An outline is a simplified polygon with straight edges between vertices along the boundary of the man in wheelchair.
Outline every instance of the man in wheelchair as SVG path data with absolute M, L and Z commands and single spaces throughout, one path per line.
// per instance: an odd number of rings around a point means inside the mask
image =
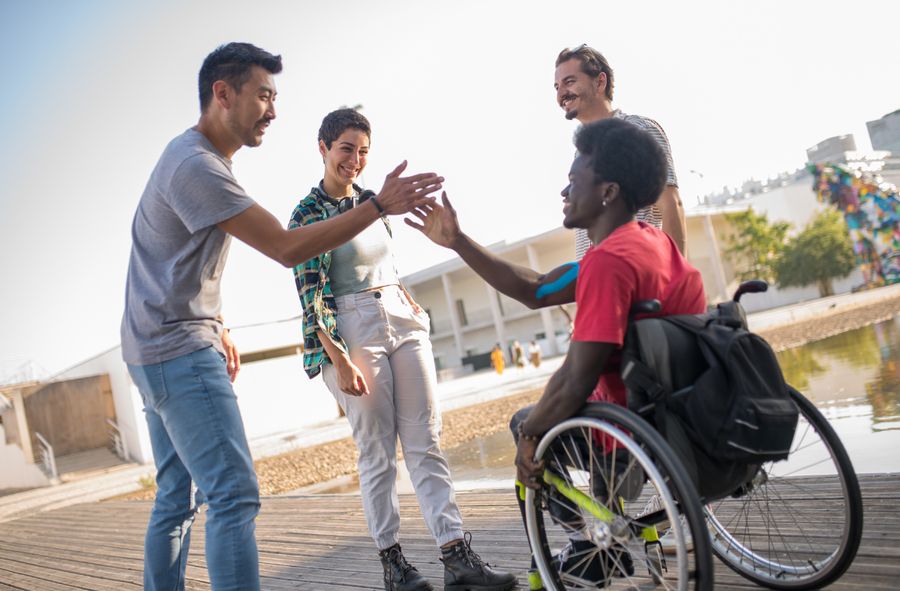
M 576 285 L 577 313 L 570 347 L 563 365 L 550 379 L 538 404 L 517 411 L 510 424 L 518 445 L 516 460 L 518 481 L 528 488 L 539 488 L 545 465 L 532 461 L 541 435 L 562 421 L 577 414 L 587 401 L 606 401 L 626 406 L 626 389 L 619 375 L 619 359 L 633 303 L 648 300 L 659 300 L 661 315 L 704 313 L 706 302 L 700 273 L 689 264 L 666 233 L 633 219 L 636 211 L 653 203 L 666 181 L 667 164 L 664 154 L 648 133 L 619 120 L 606 120 L 582 127 L 575 138 L 578 154 L 570 169 L 568 186 L 562 191 L 566 227 L 587 229 L 593 245 L 581 262 Z M 564 503 L 559 503 L 553 519 L 565 529 L 571 543 L 558 560 L 577 555 L 578 546 L 590 543 L 576 513 L 567 511 Z M 620 548 L 609 562 L 595 561 L 582 567 L 583 578 L 601 583 L 609 577 L 612 564 L 629 576 L 634 567 L 626 549 Z M 604 456 L 604 440 L 587 441 L 571 438 L 557 453 L 571 458 L 586 457 L 586 446 L 595 446 L 594 454 Z M 617 494 L 636 497 L 644 481 L 639 468 L 623 475 Z M 614 453 L 606 461 L 615 463 Z

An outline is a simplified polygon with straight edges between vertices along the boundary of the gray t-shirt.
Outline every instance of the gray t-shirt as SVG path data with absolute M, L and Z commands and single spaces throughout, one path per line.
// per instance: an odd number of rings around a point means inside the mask
M 143 365 L 160 363 L 212 345 L 221 351 L 221 323 L 216 320 L 221 308 L 220 283 L 231 237 L 215 225 L 242 212 L 255 203 L 237 182 L 231 171 L 231 162 L 220 154 L 204 135 L 190 128 L 168 144 L 151 175 L 137 208 L 132 227 L 132 247 L 127 278 L 125 310 L 121 327 L 123 358 L 129 365 Z

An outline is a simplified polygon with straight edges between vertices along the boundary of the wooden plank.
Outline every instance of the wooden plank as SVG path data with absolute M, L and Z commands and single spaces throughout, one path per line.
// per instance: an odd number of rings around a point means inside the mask
M 104 591 L 124 591 L 141 586 L 143 536 L 150 510 L 149 502 L 113 502 L 84 504 L 0 524 L 0 591 L 76 589 Z M 340 591 L 381 590 L 381 566 L 367 532 L 359 496 L 300 496 L 265 498 L 256 526 L 263 588 L 275 591 L 336 589 Z M 900 574 L 900 514 L 896 509 L 896 499 L 900 497 L 900 475 L 861 476 L 866 521 L 861 549 L 849 572 L 830 588 L 836 590 L 893 589 Z M 466 528 L 474 533 L 473 548 L 487 560 L 520 575 L 520 588 L 527 589 L 524 578 L 529 562 L 524 530 L 510 490 L 458 493 Z M 413 496 L 401 497 L 402 544 L 409 560 L 440 589 L 443 573 L 438 551 L 428 532 Z M 192 591 L 206 591 L 210 588 L 203 555 L 205 514 L 199 513 L 194 527 L 186 588 Z M 759 589 L 720 563 L 716 563 L 716 589 Z M 834 490 L 834 484 L 811 479 L 791 491 L 792 499 L 814 498 Z M 807 514 L 827 518 L 828 512 L 809 504 Z

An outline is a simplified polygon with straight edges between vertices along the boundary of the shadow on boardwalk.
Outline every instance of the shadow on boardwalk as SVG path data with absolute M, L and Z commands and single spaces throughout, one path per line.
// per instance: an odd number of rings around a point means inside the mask
M 150 508 L 150 502 L 108 502 L 77 505 L 0 524 L 0 590 L 54 591 L 71 590 L 125 591 L 142 587 L 142 538 Z M 257 528 L 263 588 L 274 590 L 381 590 L 381 567 L 366 531 L 359 496 L 265 497 Z M 861 549 L 849 572 L 830 589 L 895 589 L 900 572 L 900 511 L 896 510 L 900 492 L 900 474 L 862 476 L 866 523 Z M 528 589 L 523 577 L 528 565 L 527 546 L 512 492 L 494 490 L 458 494 L 467 529 L 474 533 L 474 547 L 487 561 L 520 574 L 520 589 Z M 437 584 L 443 580 L 438 554 L 419 514 L 414 496 L 401 498 L 404 552 L 422 573 Z M 187 589 L 209 590 L 203 555 L 203 518 L 201 514 L 194 529 Z M 717 562 L 716 589 L 748 589 L 757 588 Z

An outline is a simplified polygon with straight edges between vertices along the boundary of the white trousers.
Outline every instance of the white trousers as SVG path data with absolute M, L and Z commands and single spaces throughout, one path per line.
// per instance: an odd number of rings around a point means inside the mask
M 337 297 L 337 328 L 349 349 L 351 359 L 364 375 L 370 394 L 357 397 L 340 392 L 335 366 L 329 363 L 323 369 L 324 381 L 348 417 L 359 453 L 358 470 L 365 515 L 370 533 L 380 551 L 399 542 L 400 515 L 396 484 L 396 445 L 398 437 L 423 516 L 438 546 L 463 537 L 461 516 L 456 501 L 448 464 L 439 446 L 441 421 L 436 399 L 436 375 L 429 336 L 429 321 L 425 312 L 417 313 L 398 286 L 389 286 L 378 290 Z

